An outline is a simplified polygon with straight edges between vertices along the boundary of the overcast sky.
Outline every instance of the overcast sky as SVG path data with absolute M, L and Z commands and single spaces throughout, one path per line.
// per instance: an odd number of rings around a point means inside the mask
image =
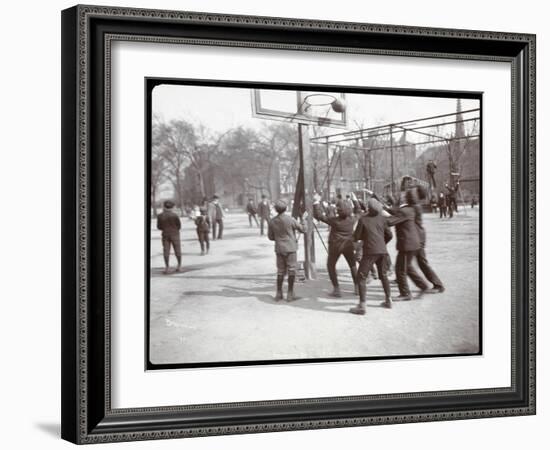
M 153 114 L 166 121 L 174 119 L 185 119 L 196 124 L 202 123 L 215 132 L 223 132 L 231 128 L 239 126 L 259 128 L 264 120 L 252 117 L 250 89 L 242 88 L 208 87 L 175 85 L 158 85 L 153 92 Z M 348 116 L 348 129 L 357 129 L 359 124 L 364 128 L 387 123 L 392 123 L 455 112 L 457 99 L 363 94 L 346 94 L 346 108 Z M 462 110 L 479 108 L 479 101 L 462 99 Z M 339 131 L 333 128 L 325 128 L 327 135 Z M 409 139 L 415 139 L 411 135 Z

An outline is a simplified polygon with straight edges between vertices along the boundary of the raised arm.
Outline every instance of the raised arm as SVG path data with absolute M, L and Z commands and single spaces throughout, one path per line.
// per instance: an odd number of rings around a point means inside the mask
M 330 220 L 326 215 L 323 210 L 320 203 L 316 201 L 313 205 L 313 216 L 315 219 L 320 221 L 330 226 L 331 225 Z
M 387 225 L 390 226 L 395 226 L 401 223 L 405 222 L 410 219 L 405 215 L 399 212 L 397 212 L 397 214 L 387 219 Z
M 331 218 L 327 217 L 320 203 L 321 199 L 321 197 L 319 194 L 315 193 L 313 197 L 313 217 L 317 220 L 318 220 L 330 226 L 331 226 Z

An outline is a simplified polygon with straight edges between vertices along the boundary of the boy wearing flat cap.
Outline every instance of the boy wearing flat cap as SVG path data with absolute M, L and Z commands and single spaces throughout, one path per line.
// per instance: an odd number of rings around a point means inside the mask
M 286 213 L 287 205 L 284 201 L 278 200 L 274 205 L 277 215 L 268 222 L 268 238 L 275 242 L 275 247 L 277 270 L 277 291 L 275 297 L 276 302 L 283 300 L 282 288 L 285 275 L 288 274 L 288 284 L 287 301 L 292 301 L 297 299 L 294 295 L 294 286 L 297 262 L 297 251 L 298 247 L 297 243 L 296 232 L 304 233 L 304 227 L 295 219 Z
M 181 271 L 181 246 L 180 235 L 181 223 L 179 217 L 173 210 L 175 203 L 169 200 L 164 202 L 163 207 L 163 212 L 158 215 L 157 220 L 157 229 L 161 230 L 163 253 L 165 266 L 164 273 L 169 274 L 169 266 L 170 248 L 173 247 L 177 262 L 177 272 Z

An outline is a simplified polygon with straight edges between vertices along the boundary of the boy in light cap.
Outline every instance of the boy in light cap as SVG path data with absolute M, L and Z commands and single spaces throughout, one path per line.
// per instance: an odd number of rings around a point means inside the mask
M 283 300 L 282 288 L 285 275 L 288 274 L 288 284 L 287 301 L 292 301 L 297 299 L 294 295 L 294 285 L 296 272 L 297 258 L 297 244 L 296 231 L 304 233 L 304 227 L 292 217 L 286 213 L 287 205 L 284 201 L 280 200 L 275 202 L 274 207 L 278 215 L 270 220 L 268 226 L 268 238 L 275 242 L 275 247 L 277 270 L 277 289 L 275 297 L 276 302 Z

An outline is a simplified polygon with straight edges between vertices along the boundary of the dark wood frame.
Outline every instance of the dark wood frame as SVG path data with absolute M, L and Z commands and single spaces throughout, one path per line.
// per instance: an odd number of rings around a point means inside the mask
M 535 414 L 535 35 L 289 19 L 89 6 L 76 6 L 62 12 L 62 437 L 76 443 L 88 443 L 350 426 Z M 499 388 L 307 399 L 129 409 L 112 409 L 110 397 L 110 77 L 110 44 L 115 40 L 287 49 L 296 50 L 484 60 L 510 62 L 512 69 L 512 295 L 511 386 Z

